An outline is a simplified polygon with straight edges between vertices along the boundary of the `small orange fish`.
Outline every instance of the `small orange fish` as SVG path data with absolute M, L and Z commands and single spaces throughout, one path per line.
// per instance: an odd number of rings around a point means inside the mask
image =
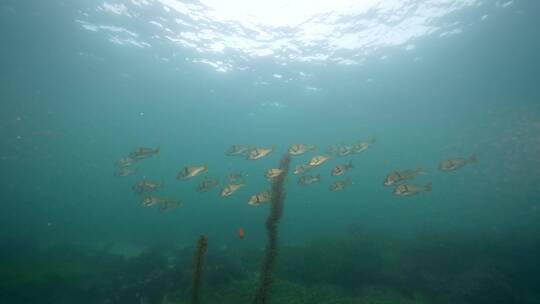
M 240 227 L 238 230 L 238 235 L 240 239 L 243 239 L 245 235 L 245 233 L 244 229 Z

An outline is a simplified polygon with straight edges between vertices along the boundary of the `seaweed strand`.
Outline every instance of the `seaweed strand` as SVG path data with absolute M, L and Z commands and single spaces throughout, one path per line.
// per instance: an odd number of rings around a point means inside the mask
M 208 242 L 208 237 L 205 235 L 201 235 L 198 240 L 195 254 L 193 264 L 193 274 L 192 293 L 191 304 L 200 304 L 200 293 L 204 262 L 204 258 L 207 250 Z
M 255 304 L 266 304 L 269 291 L 273 281 L 272 272 L 278 252 L 278 224 L 282 216 L 284 207 L 284 201 L 286 196 L 285 189 L 285 182 L 290 164 L 290 157 L 287 153 L 280 161 L 280 169 L 285 170 L 274 181 L 272 185 L 271 205 L 271 209 L 265 225 L 267 230 L 268 242 L 261 269 L 259 286 L 253 302 Z

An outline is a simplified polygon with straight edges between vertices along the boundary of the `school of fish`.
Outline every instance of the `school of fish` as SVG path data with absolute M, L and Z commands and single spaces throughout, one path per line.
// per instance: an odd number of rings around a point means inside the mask
M 342 143 L 329 146 L 324 154 L 318 153 L 317 145 L 303 144 L 293 144 L 287 149 L 287 153 L 294 157 L 311 153 L 312 155 L 307 162 L 301 163 L 293 167 L 292 173 L 299 176 L 296 183 L 300 186 L 306 187 L 323 182 L 320 174 L 307 174 L 313 169 L 325 166 L 327 162 L 339 158 L 350 157 L 365 152 L 376 143 L 375 137 L 349 144 Z M 220 187 L 219 196 L 225 198 L 232 196 L 243 189 L 247 184 L 245 180 L 246 176 L 241 172 L 231 173 L 222 180 L 218 177 L 205 176 L 201 178 L 198 177 L 210 172 L 208 165 L 203 163 L 185 165 L 177 172 L 176 179 L 182 182 L 199 179 L 195 190 L 200 193 L 210 192 L 214 189 Z M 388 173 L 382 183 L 384 187 L 393 187 L 393 195 L 400 197 L 409 197 L 432 190 L 432 182 L 423 185 L 413 184 L 410 180 L 428 173 L 422 168 L 411 169 L 395 170 Z M 141 196 L 141 205 L 145 207 L 157 206 L 163 211 L 175 209 L 183 205 L 181 201 L 159 196 L 154 194 L 164 187 L 164 182 L 151 180 L 145 178 L 135 183 L 132 188 L 135 193 Z M 138 173 L 138 162 L 160 154 L 160 148 L 139 147 L 117 160 L 115 175 L 121 177 L 131 176 Z M 355 184 L 348 173 L 356 167 L 350 159 L 346 162 L 341 162 L 327 170 L 329 177 L 335 180 L 328 185 L 328 191 L 336 192 L 345 190 Z M 260 160 L 272 154 L 277 150 L 276 146 L 259 146 L 235 144 L 225 151 L 225 155 L 231 157 L 239 157 L 252 161 Z M 474 154 L 468 157 L 457 157 L 444 160 L 438 164 L 438 170 L 445 172 L 455 171 L 469 164 L 476 163 L 477 159 Z M 272 198 L 271 191 L 266 188 L 257 193 L 252 193 L 246 201 L 251 206 L 258 206 L 270 202 Z M 268 182 L 273 183 L 284 171 L 278 168 L 267 168 L 265 173 L 260 173 Z

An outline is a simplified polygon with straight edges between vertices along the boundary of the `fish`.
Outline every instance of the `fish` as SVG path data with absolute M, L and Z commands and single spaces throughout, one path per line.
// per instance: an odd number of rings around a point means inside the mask
M 154 148 L 143 147 L 139 147 L 128 155 L 130 158 L 138 160 L 143 159 L 159 154 L 160 150 L 160 148 L 158 147 L 154 149 Z
M 258 206 L 263 203 L 269 202 L 271 199 L 271 191 L 270 193 L 269 189 L 258 194 L 251 196 L 248 202 L 248 204 L 254 206 Z
M 352 154 L 358 154 L 363 152 L 367 150 L 369 147 L 370 146 L 376 142 L 375 138 L 373 137 L 372 137 L 365 142 L 360 142 L 352 146 Z
M 328 146 L 326 150 L 327 154 L 332 155 L 336 155 L 336 152 L 339 147 L 338 145 L 330 145 L 332 146 Z
M 349 163 L 338 165 L 331 170 L 331 175 L 334 176 L 340 176 L 344 174 L 344 173 L 352 168 L 353 168 L 352 161 L 349 161 Z
M 306 172 L 307 172 L 313 168 L 315 167 L 308 164 L 303 164 L 301 165 L 296 166 L 293 172 L 293 174 L 297 175 L 302 174 Z
M 167 211 L 168 211 L 181 207 L 182 203 L 179 201 L 177 201 L 165 200 L 165 202 L 161 204 L 160 210 L 164 212 Z
M 444 171 L 452 171 L 460 168 L 466 165 L 466 164 L 473 163 L 477 162 L 477 158 L 474 154 L 467 158 L 468 159 L 462 158 L 455 158 L 442 161 L 439 165 L 439 170 Z
M 245 232 L 243 228 L 241 226 L 238 230 L 238 236 L 240 239 L 244 239 L 245 235 Z
M 163 182 L 158 182 L 147 180 L 142 180 L 137 183 L 132 187 L 133 191 L 137 192 L 138 193 L 152 192 L 159 189 L 163 187 Z
M 313 157 L 312 157 L 309 163 L 310 166 L 314 167 L 318 166 L 331 159 L 331 157 L 322 155 L 318 155 Z
M 225 153 L 225 155 L 230 156 L 246 156 L 249 152 L 251 148 L 251 146 L 245 145 L 232 145 Z
M 272 152 L 275 148 L 274 147 L 268 148 L 256 148 L 258 147 L 251 149 L 248 154 L 247 158 L 251 160 L 257 160 L 262 158 L 266 156 Z
M 284 173 L 284 171 L 283 169 L 273 168 L 271 169 L 269 169 L 265 175 L 266 179 L 271 182 L 273 181 L 279 176 Z
M 130 167 L 130 166 L 134 165 L 137 161 L 137 160 L 130 157 L 122 157 L 124 158 L 120 158 L 116 163 L 116 166 L 122 168 Z
M 314 145 L 297 144 L 293 144 L 293 145 L 289 147 L 288 152 L 289 154 L 294 155 L 301 155 L 310 151 L 316 150 L 316 146 Z
M 342 157 L 349 155 L 352 153 L 352 146 L 343 144 L 338 144 L 340 145 L 333 145 L 328 148 L 327 151 L 330 155 Z
M 197 191 L 200 192 L 207 192 L 211 190 L 215 187 L 219 185 L 219 179 L 213 178 L 205 177 L 199 184 L 197 187 Z
M 148 197 L 144 197 L 142 201 L 142 205 L 145 207 L 151 207 L 156 205 L 165 203 L 167 200 L 168 199 L 161 198 L 154 196 L 146 196 Z
M 226 197 L 230 196 L 236 192 L 236 191 L 245 186 L 245 184 L 243 183 L 240 183 L 236 184 L 229 184 L 223 188 L 220 194 L 221 197 Z
M 330 185 L 329 190 L 333 192 L 341 191 L 352 184 L 352 182 L 350 178 L 346 178 L 348 179 L 337 181 Z
M 160 208 L 162 211 L 169 210 L 182 206 L 180 201 L 173 201 L 169 199 L 165 198 L 162 198 L 154 196 L 148 196 L 144 198 L 143 197 L 142 205 L 145 207 L 150 207 L 158 205 L 161 205 Z
M 430 192 L 432 189 L 432 183 L 430 182 L 423 186 L 422 186 L 411 184 L 401 184 L 395 187 L 393 194 L 397 196 L 402 196 L 402 197 L 415 195 L 421 192 Z
M 115 175 L 120 177 L 124 177 L 128 176 L 133 175 L 138 172 L 136 171 L 139 169 L 131 167 L 130 167 L 127 167 L 123 168 L 119 168 L 115 173 Z
M 242 172 L 238 172 L 236 173 L 232 173 L 228 175 L 226 179 L 227 179 L 228 182 L 233 183 L 242 179 L 243 175 L 243 173 Z
M 341 145 L 336 152 L 337 155 L 341 157 L 347 156 L 351 154 L 352 154 L 353 150 L 353 146 L 347 145 Z
M 299 178 L 297 183 L 300 185 L 305 186 L 320 182 L 321 179 L 320 174 L 316 174 L 318 175 L 306 175 Z
M 421 169 L 416 169 L 414 170 L 392 171 L 386 177 L 383 183 L 384 186 L 392 186 L 396 184 L 405 180 L 414 178 L 419 175 L 425 174 L 425 171 Z
M 195 166 L 187 166 L 178 173 L 176 178 L 179 180 L 187 180 L 196 176 L 199 174 L 204 173 L 208 171 L 208 167 L 205 163 L 205 165 Z

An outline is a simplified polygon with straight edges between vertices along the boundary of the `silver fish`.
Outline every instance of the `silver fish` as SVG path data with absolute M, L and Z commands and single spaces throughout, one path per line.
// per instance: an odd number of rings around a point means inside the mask
M 116 162 L 116 166 L 122 168 L 130 167 L 130 166 L 134 165 L 137 161 L 137 160 L 130 157 L 125 157 L 120 159 Z
M 251 160 L 257 160 L 262 158 L 268 155 L 275 150 L 275 147 L 273 146 L 269 148 L 267 148 L 257 147 L 250 150 L 247 156 L 248 159 Z
M 219 179 L 205 177 L 199 184 L 197 187 L 197 191 L 200 192 L 207 192 L 219 185 Z
M 142 201 L 142 205 L 145 207 L 150 207 L 156 205 L 165 203 L 168 200 L 159 197 L 153 196 L 146 196 L 148 197 L 144 197 Z
M 369 141 L 364 142 L 360 142 L 352 146 L 352 153 L 354 154 L 358 154 L 365 151 L 366 150 L 373 144 L 376 142 L 375 138 L 373 137 L 368 140 Z
M 162 211 L 171 209 L 179 207 L 182 203 L 179 201 L 173 201 L 169 199 L 165 198 L 162 198 L 154 196 L 148 196 L 143 199 L 142 204 L 145 207 L 150 207 L 158 205 L 161 205 L 161 209 Z
M 316 146 L 312 145 L 298 144 L 294 144 L 288 149 L 288 153 L 292 155 L 301 155 L 307 152 L 311 151 L 316 150 Z
M 258 206 L 271 200 L 271 191 L 270 193 L 269 189 L 258 194 L 251 196 L 248 202 L 248 204 L 254 206 Z
M 412 170 L 394 171 L 390 172 L 386 177 L 383 183 L 384 186 L 392 186 L 396 184 L 405 180 L 414 178 L 419 175 L 425 174 L 425 171 L 421 169 L 415 169 L 417 170 Z
M 201 165 L 187 166 L 185 167 L 178 173 L 176 178 L 179 180 L 187 180 L 192 178 L 202 173 L 204 173 L 208 171 L 208 165 L 204 164 L 205 165 Z
M 333 145 L 331 146 L 327 149 L 328 153 L 334 156 L 343 157 L 352 154 L 353 148 L 353 146 L 348 145 L 344 144 L 341 144 L 337 145 Z
M 143 159 L 159 154 L 160 150 L 160 148 L 158 147 L 154 149 L 155 148 L 142 147 L 140 147 L 130 153 L 129 156 L 130 158 L 138 160 Z
M 310 166 L 314 167 L 319 166 L 327 161 L 331 159 L 331 157 L 323 155 L 319 155 L 312 157 L 309 163 Z
M 120 177 L 124 177 L 128 176 L 133 175 L 137 172 L 137 168 L 129 167 L 125 167 L 123 168 L 119 168 L 115 173 L 115 175 Z
M 242 172 L 238 172 L 236 173 L 232 173 L 227 176 L 226 181 L 230 182 L 228 183 L 233 183 L 238 181 L 242 179 L 243 178 L 243 174 Z
M 245 186 L 245 184 L 244 183 L 240 183 L 238 184 L 229 184 L 225 186 L 222 190 L 220 194 L 221 197 L 226 197 L 230 196 L 236 192 L 236 191 Z
M 163 187 L 163 182 L 158 182 L 147 180 L 142 180 L 137 183 L 132 187 L 133 191 L 134 191 L 140 194 L 143 193 L 152 192 L 157 190 Z
M 232 145 L 225 153 L 225 155 L 230 156 L 247 156 L 251 148 L 250 146 L 246 145 Z
M 408 196 L 412 196 L 422 192 L 430 192 L 432 189 L 432 184 L 430 181 L 429 183 L 423 186 L 416 185 L 412 184 L 401 184 L 397 186 L 394 190 L 393 194 L 397 196 L 405 197 Z
M 439 169 L 442 171 L 452 171 L 460 168 L 466 165 L 466 164 L 473 163 L 477 162 L 477 158 L 474 154 L 467 158 L 468 159 L 462 158 L 458 158 L 450 159 L 442 161 L 439 165 Z
M 277 168 L 273 168 L 266 171 L 268 172 L 265 174 L 265 178 L 270 182 L 273 182 L 279 176 L 284 173 L 284 170 L 282 169 Z
M 172 210 L 178 208 L 182 206 L 182 203 L 179 201 L 175 201 L 167 200 L 161 204 L 160 210 L 163 211 L 163 212 Z
M 304 164 L 296 166 L 293 172 L 296 176 L 297 175 L 305 173 L 314 168 L 314 166 L 312 166 L 309 164 Z
M 300 185 L 305 186 L 320 182 L 321 179 L 320 174 L 316 174 L 318 175 L 306 175 L 299 178 L 297 183 Z
M 352 182 L 350 178 L 345 179 L 347 180 L 342 180 L 334 182 L 329 188 L 330 191 L 335 192 L 340 191 L 344 189 L 352 184 Z
M 344 173 L 352 168 L 353 168 L 352 161 L 347 162 L 349 163 L 339 165 L 333 168 L 331 172 L 331 175 L 334 176 L 339 176 L 344 174 Z

